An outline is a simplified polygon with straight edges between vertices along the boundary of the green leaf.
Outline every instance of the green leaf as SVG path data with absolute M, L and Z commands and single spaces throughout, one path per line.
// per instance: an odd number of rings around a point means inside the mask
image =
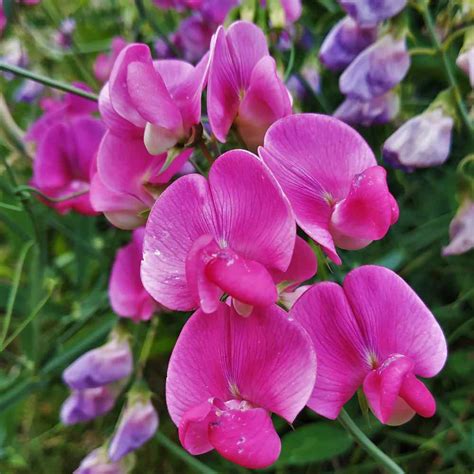
M 344 453 L 352 447 L 352 440 L 348 434 L 341 428 L 337 424 L 329 422 L 319 422 L 300 427 L 295 431 L 291 432 L 284 436 L 282 442 L 282 452 L 276 466 L 295 465 L 303 465 L 331 459 Z

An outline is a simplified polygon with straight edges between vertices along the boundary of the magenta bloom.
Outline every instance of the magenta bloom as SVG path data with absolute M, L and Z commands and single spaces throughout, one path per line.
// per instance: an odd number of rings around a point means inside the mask
M 411 288 L 391 270 L 375 266 L 363 266 L 352 271 L 346 276 L 343 286 L 330 282 L 316 284 L 299 299 L 290 312 L 290 316 L 296 319 L 309 332 L 318 357 L 318 370 L 316 384 L 308 406 L 319 414 L 334 420 L 343 406 L 355 393 L 361 385 L 371 410 L 382 423 L 395 425 L 404 423 L 413 417 L 415 413 L 428 418 L 435 413 L 436 405 L 431 393 L 417 377 L 433 377 L 443 368 L 447 355 L 446 343 L 442 330 L 429 310 Z
M 319 57 L 322 63 L 329 69 L 337 71 L 345 68 L 353 61 L 358 54 L 374 42 L 377 36 L 377 28 L 361 28 L 351 17 L 347 16 L 334 25 L 322 43 L 319 53 Z
M 112 110 L 110 114 L 118 115 L 120 120 L 116 118 L 115 122 L 128 122 L 141 131 L 144 129 L 144 142 L 150 154 L 159 155 L 178 145 L 185 145 L 191 135 L 193 126 L 199 123 L 201 110 L 201 95 L 207 72 L 207 60 L 203 60 L 195 69 L 191 64 L 176 60 L 165 60 L 153 62 L 149 48 L 143 44 L 130 44 L 120 52 L 113 68 L 108 85 L 108 93 Z M 111 128 L 118 127 L 123 128 L 124 124 L 114 123 Z
M 291 202 L 298 223 L 309 236 L 318 243 L 335 263 L 341 263 L 335 247 L 352 250 L 363 248 L 373 241 L 382 239 L 398 218 L 398 207 L 395 200 L 388 190 L 385 169 L 378 166 L 372 151 L 360 135 L 350 127 L 334 118 L 315 114 L 298 114 L 282 119 L 273 125 L 266 134 L 264 147 L 259 149 L 260 154 L 275 176 Z
M 158 427 L 159 422 L 158 415 L 150 400 L 142 397 L 130 402 L 129 402 L 120 419 L 119 425 L 111 441 L 108 452 L 111 461 L 116 462 L 131 452 L 137 449 L 147 442 L 155 433 Z
M 285 16 L 286 23 L 289 24 L 296 22 L 300 17 L 302 13 L 302 0 L 280 0 L 281 5 L 283 9 Z
M 132 241 L 118 251 L 113 266 L 109 283 L 109 297 L 112 308 L 114 312 L 123 317 L 131 318 L 135 321 L 149 320 L 157 308 L 157 304 L 144 288 L 140 276 L 140 266 L 143 252 L 144 228 L 138 228 L 133 233 Z
M 373 0 L 339 0 L 339 2 L 349 15 L 354 18 L 359 25 L 363 27 L 373 27 L 384 20 L 392 17 L 399 13 L 406 5 L 406 0 L 378 0 L 374 2 Z
M 33 165 L 33 175 L 32 184 L 46 195 L 52 198 L 63 199 L 59 202 L 44 200 L 45 204 L 55 208 L 58 212 L 63 213 L 73 210 L 81 214 L 92 215 L 96 213 L 90 202 L 89 192 L 91 175 L 99 145 L 104 133 L 104 127 L 101 121 L 86 115 L 78 115 L 68 120 L 58 121 L 47 127 L 47 123 L 37 126 L 35 133 L 41 134 Z
M 95 102 L 70 93 L 66 93 L 60 99 L 50 98 L 46 98 L 41 101 L 41 106 L 44 112 L 42 116 L 31 125 L 25 136 L 25 141 L 33 141 L 38 143 L 48 130 L 55 124 L 59 122 L 66 122 L 78 116 L 85 115 L 89 115 L 98 110 L 97 105 Z M 87 91 L 91 90 L 89 87 L 81 83 L 74 83 L 74 86 Z
M 401 82 L 407 73 L 410 66 L 410 57 L 407 50 L 405 38 L 397 39 L 391 35 L 387 34 L 359 54 L 340 77 L 339 84 L 341 92 L 351 98 L 366 101 L 384 94 Z
M 181 177 L 166 190 L 155 204 L 147 222 L 141 275 L 144 286 L 157 301 L 168 308 L 185 311 L 200 307 L 206 314 L 216 311 L 221 296 L 226 293 L 242 304 L 254 306 L 264 306 L 277 302 L 278 294 L 272 275 L 272 271 L 284 271 L 288 269 L 293 252 L 295 238 L 295 224 L 291 208 L 278 185 L 263 163 L 251 153 L 243 150 L 232 150 L 221 156 L 210 169 L 208 182 L 204 177 L 194 174 Z
M 398 94 L 390 90 L 389 92 L 381 96 L 376 97 L 368 101 L 360 101 L 356 99 L 347 98 L 337 109 L 334 113 L 333 116 L 351 125 L 357 125 L 370 126 L 376 124 L 384 124 L 390 122 L 398 115 L 400 108 L 400 100 Z
M 131 374 L 133 367 L 133 358 L 129 342 L 125 336 L 115 335 L 110 341 L 104 345 L 95 349 L 88 351 L 66 368 L 63 374 L 63 380 L 71 389 L 80 390 L 100 387 L 125 378 Z
M 167 406 L 172 420 L 179 428 L 180 441 L 186 450 L 193 454 L 201 454 L 215 449 L 225 458 L 240 465 L 254 469 L 263 468 L 271 464 L 278 458 L 281 446 L 269 413 L 275 413 L 291 423 L 307 402 L 313 388 L 316 374 L 316 357 L 309 338 L 299 325 L 290 319 L 284 311 L 275 305 L 258 309 L 248 318 L 239 317 L 230 306 L 219 303 L 214 313 L 208 316 L 198 311 L 188 320 L 179 337 L 172 354 L 168 368 L 166 391 Z
M 81 390 L 74 390 L 70 396 L 62 405 L 60 416 L 62 423 L 66 425 L 70 425 L 87 422 L 110 411 L 114 406 L 117 394 L 110 386 L 104 386 L 102 387 L 92 388 Z
M 95 60 L 93 68 L 95 77 L 100 81 L 104 82 L 108 80 L 112 70 L 114 64 L 119 54 L 128 44 L 124 38 L 118 36 L 113 38 L 111 44 L 111 50 L 110 54 L 99 54 Z
M 213 132 L 219 141 L 224 142 L 233 124 L 249 148 L 254 150 L 263 143 L 264 134 L 270 125 L 281 117 L 291 114 L 291 96 L 277 73 L 275 61 L 269 54 L 265 35 L 255 24 L 239 21 L 232 24 L 226 31 L 220 26 L 213 39 L 209 70 L 207 101 L 207 106 L 210 124 Z
M 162 171 L 167 157 L 166 153 L 152 155 L 147 151 L 143 141 L 144 129 L 135 125 L 118 114 L 114 108 L 109 95 L 109 84 L 107 83 L 102 90 L 99 99 L 99 106 L 101 115 L 109 130 L 105 134 L 98 152 L 97 163 L 97 171 L 94 175 L 91 186 L 91 201 L 95 210 L 103 213 L 112 224 L 123 229 L 133 229 L 144 225 L 146 221 L 146 212 L 153 204 L 161 191 L 161 187 L 169 181 L 182 167 L 192 153 L 192 149 L 186 149 L 176 156 L 172 163 L 166 170 Z M 172 75 L 176 61 L 161 61 L 160 64 Z

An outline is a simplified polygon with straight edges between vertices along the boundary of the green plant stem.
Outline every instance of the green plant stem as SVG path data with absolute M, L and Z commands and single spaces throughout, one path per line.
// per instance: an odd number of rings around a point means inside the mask
M 198 141 L 198 146 L 200 150 L 208 162 L 210 167 L 211 166 L 213 165 L 214 159 L 211 154 L 204 141 L 202 139 Z
M 157 327 L 158 327 L 159 319 L 157 316 L 154 316 L 150 323 L 139 357 L 138 364 L 138 368 L 137 372 L 140 377 L 142 373 L 150 354 L 154 339 L 155 339 Z
M 165 448 L 176 457 L 180 459 L 191 467 L 195 472 L 205 474 L 217 474 L 217 471 L 210 468 L 195 458 L 190 455 L 185 451 L 170 440 L 162 433 L 158 431 L 155 436 L 156 441 Z
M 0 130 L 2 130 L 8 143 L 16 149 L 23 154 L 28 154 L 24 145 L 23 138 L 24 132 L 20 128 L 15 122 L 12 116 L 5 100 L 3 94 L 0 94 Z
M 471 134 L 474 132 L 474 125 L 471 121 L 468 112 L 464 103 L 451 65 L 447 56 L 446 51 L 441 43 L 436 30 L 434 21 L 428 6 L 428 2 L 426 1 L 421 10 L 426 26 L 429 32 L 435 47 L 441 56 L 442 60 L 449 83 L 453 90 L 454 97 L 462 119 Z
M 344 409 L 342 409 L 338 418 L 338 420 L 346 430 L 374 460 L 375 460 L 389 472 L 393 474 L 404 474 L 403 469 L 399 466 L 387 455 L 376 446 L 359 428 Z
M 293 43 L 292 42 L 292 46 L 291 46 L 289 59 L 285 72 L 284 76 L 284 80 L 285 84 L 288 81 L 293 70 L 295 59 L 295 47 Z
M 30 241 L 23 245 L 20 253 L 15 270 L 12 283 L 11 289 L 8 297 L 6 311 L 3 321 L 3 325 L 2 330 L 0 341 L 0 347 L 2 347 L 2 352 L 4 348 L 4 342 L 7 336 L 12 316 L 14 305 L 16 298 L 23 268 L 28 251 L 30 250 L 34 243 L 33 241 Z
M 19 185 L 15 191 L 19 193 L 27 192 L 31 193 L 32 192 L 40 196 L 44 199 L 50 202 L 57 203 L 63 202 L 86 194 L 90 191 L 88 190 L 81 191 L 74 193 L 69 194 L 59 198 L 54 198 L 47 195 L 42 192 L 38 189 L 27 185 Z
M 159 26 L 154 20 L 147 12 L 144 5 L 143 0 L 135 0 L 135 4 L 139 13 L 140 18 L 145 22 L 147 22 L 155 33 L 161 38 L 176 57 L 180 56 L 179 52 L 176 47 L 169 39 L 166 34 L 162 32 Z
M 14 74 L 43 84 L 50 87 L 74 94 L 93 101 L 98 101 L 98 96 L 95 94 L 56 80 L 47 77 L 13 65 L 8 64 L 3 61 L 0 61 L 0 71 L 6 71 Z

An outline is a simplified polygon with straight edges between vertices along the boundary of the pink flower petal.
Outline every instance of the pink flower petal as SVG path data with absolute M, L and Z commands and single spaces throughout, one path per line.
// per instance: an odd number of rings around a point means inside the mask
M 160 75 L 155 69 L 150 56 L 149 61 L 143 62 L 132 62 L 128 65 L 127 72 L 127 80 L 128 90 L 131 100 L 141 116 L 147 121 L 159 127 L 174 132 L 177 136 L 182 130 L 182 120 L 180 112 L 170 95 L 163 80 Z
M 119 315 L 123 317 L 129 317 L 135 320 L 149 320 L 158 305 L 145 290 L 141 281 L 140 272 L 144 234 L 144 228 L 139 228 L 134 231 L 133 236 L 133 240 L 127 245 L 118 250 L 112 269 L 109 284 L 109 296 L 112 309 Z
M 257 306 L 266 306 L 277 302 L 278 296 L 277 290 L 271 275 L 263 265 L 255 261 L 249 260 L 241 257 L 230 249 L 224 249 L 219 251 L 215 257 L 205 266 L 205 273 L 208 279 L 214 283 L 225 292 L 244 303 Z
M 152 61 L 150 50 L 146 44 L 130 44 L 123 49 L 118 56 L 111 73 L 109 83 L 109 92 L 112 105 L 116 112 L 123 118 L 140 128 L 144 128 L 146 121 L 136 109 L 136 106 L 130 95 L 128 80 L 128 68 L 131 63 L 147 63 Z
M 336 205 L 331 220 L 331 230 L 337 246 L 346 249 L 353 250 L 364 247 L 373 240 L 378 240 L 384 237 L 392 223 L 392 207 L 394 199 L 390 194 L 387 186 L 385 169 L 379 166 L 374 166 L 355 176 L 352 183 L 349 193 L 345 199 Z
M 446 341 L 440 327 L 433 315 L 423 302 L 407 283 L 392 271 L 382 267 L 367 265 L 351 271 L 346 277 L 343 287 L 362 332 L 365 336 L 367 347 L 371 348 L 380 364 L 392 354 L 402 354 L 414 362 L 414 374 L 424 377 L 431 377 L 435 375 L 443 368 L 447 355 Z
M 247 410 L 232 409 L 223 411 L 209 427 L 209 441 L 223 457 L 239 465 L 252 469 L 262 469 L 272 464 L 278 459 L 281 449 L 280 439 L 274 428 L 271 418 L 266 410 L 259 407 Z
M 169 363 L 166 389 L 168 410 L 175 424 L 179 425 L 184 413 L 213 397 L 223 400 L 239 399 L 278 414 L 291 423 L 306 403 L 313 388 L 316 371 L 315 354 L 308 336 L 297 323 L 289 320 L 285 312 L 275 305 L 264 308 L 255 308 L 251 316 L 246 318 L 237 315 L 231 307 L 221 303 L 215 313 L 208 315 L 198 311 L 188 320 L 179 337 Z
M 251 74 L 250 82 L 248 88 L 240 106 L 238 114 L 235 123 L 238 128 L 240 134 L 247 145 L 252 151 L 256 151 L 258 146 L 263 144 L 265 133 L 272 123 L 281 118 L 292 113 L 291 97 L 283 82 L 278 75 L 275 60 L 270 56 L 265 56 L 256 64 Z
M 309 407 L 319 414 L 331 419 L 337 418 L 342 407 L 355 393 L 363 381 L 366 374 L 370 369 L 370 361 L 366 358 L 364 341 L 347 299 L 342 288 L 335 283 L 325 282 L 314 285 L 299 298 L 290 311 L 290 316 L 295 318 L 306 330 L 312 339 L 318 360 L 318 370 L 315 387 L 308 403 Z
M 367 144 L 355 130 L 335 118 L 314 114 L 298 114 L 281 119 L 271 126 L 265 137 L 264 147 L 259 149 L 260 155 L 271 169 L 293 206 L 299 225 L 320 245 L 334 262 L 340 263 L 330 231 L 330 221 L 333 205 L 346 197 L 349 192 L 354 176 L 361 173 L 370 167 L 376 165 L 375 157 Z
M 305 240 L 298 236 L 297 235 L 295 242 L 292 258 L 289 266 L 287 270 L 283 272 L 279 271 L 272 271 L 274 282 L 285 285 L 285 291 L 290 291 L 292 290 L 301 283 L 311 278 L 316 274 L 317 268 L 317 258 L 312 248 Z
M 165 190 L 153 207 L 147 222 L 142 267 L 142 280 L 145 287 L 150 294 L 164 306 L 178 310 L 186 311 L 197 307 L 198 303 L 195 294 L 188 285 L 185 265 L 187 257 L 195 241 L 203 235 L 217 235 L 214 226 L 214 210 L 207 181 L 203 177 L 194 174 L 181 177 Z
M 233 150 L 223 154 L 215 163 L 209 173 L 209 181 L 218 219 L 217 226 L 218 232 L 216 236 L 218 240 L 246 259 L 254 260 L 271 269 L 286 270 L 291 260 L 295 236 L 295 224 L 291 208 L 279 185 L 265 166 L 256 156 L 249 152 L 241 150 Z
M 215 418 L 211 401 L 206 401 L 191 408 L 184 413 L 179 424 L 179 438 L 182 445 L 187 451 L 194 455 L 202 454 L 212 450 L 213 446 L 209 440 L 209 423 Z
M 209 119 L 213 132 L 220 141 L 224 142 L 238 111 L 242 93 L 246 91 L 250 83 L 252 71 L 259 60 L 269 54 L 266 39 L 262 31 L 255 24 L 239 21 L 232 24 L 226 33 L 222 26 L 218 29 L 211 43 L 211 56 L 209 70 L 207 101 Z

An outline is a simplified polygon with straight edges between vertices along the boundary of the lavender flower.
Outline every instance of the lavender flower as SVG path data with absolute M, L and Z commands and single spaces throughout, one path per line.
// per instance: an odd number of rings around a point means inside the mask
M 79 390 L 98 387 L 106 385 L 129 376 L 133 367 L 133 359 L 129 343 L 125 337 L 114 334 L 110 342 L 98 348 L 92 350 L 84 354 L 69 366 L 63 373 L 63 381 L 72 389 Z
M 445 256 L 460 255 L 474 248 L 474 202 L 472 199 L 466 198 L 462 204 L 451 223 L 449 229 L 450 241 L 449 245 L 443 248 L 442 255 Z
M 346 12 L 362 27 L 372 27 L 386 19 L 394 16 L 400 12 L 405 6 L 407 2 L 406 0 L 339 0 L 339 2 Z
M 367 101 L 383 94 L 387 92 L 400 82 L 405 76 L 408 71 L 410 64 L 410 58 L 406 48 L 406 43 L 405 38 L 397 39 L 389 34 L 383 37 L 371 46 L 358 55 L 341 76 L 339 83 L 341 92 L 352 98 Z
M 400 101 L 398 95 L 392 91 L 383 95 L 367 101 L 360 101 L 356 99 L 347 98 L 338 108 L 333 115 L 337 118 L 351 125 L 358 125 L 369 126 L 377 124 L 384 124 L 393 120 L 397 115 L 400 109 Z
M 329 69 L 337 71 L 343 69 L 349 65 L 359 53 L 370 45 L 376 40 L 377 34 L 377 28 L 361 28 L 351 17 L 347 16 L 334 25 L 326 37 L 320 49 L 319 56 L 322 63 Z
M 91 420 L 106 413 L 112 409 L 115 403 L 116 397 L 115 391 L 109 386 L 74 391 L 63 404 L 61 408 L 60 418 L 63 424 L 70 425 L 86 422 Z
M 121 417 L 118 427 L 110 444 L 108 453 L 111 460 L 115 462 L 119 460 L 129 453 L 137 449 L 147 442 L 155 433 L 158 427 L 159 420 L 157 413 L 148 397 L 138 396 L 134 401 L 132 395 L 132 401 L 127 406 Z
M 108 458 L 104 448 L 97 448 L 87 455 L 82 461 L 79 467 L 75 470 L 73 474 L 125 474 L 129 471 L 124 463 L 117 463 L 111 462 Z
M 395 167 L 401 168 L 407 171 L 412 171 L 416 168 L 422 168 L 436 166 L 443 164 L 447 159 L 449 155 L 451 143 L 451 135 L 454 122 L 452 117 L 446 114 L 441 106 L 435 109 L 427 111 L 409 120 L 404 124 L 393 134 L 388 138 L 383 147 L 383 156 L 385 161 Z

